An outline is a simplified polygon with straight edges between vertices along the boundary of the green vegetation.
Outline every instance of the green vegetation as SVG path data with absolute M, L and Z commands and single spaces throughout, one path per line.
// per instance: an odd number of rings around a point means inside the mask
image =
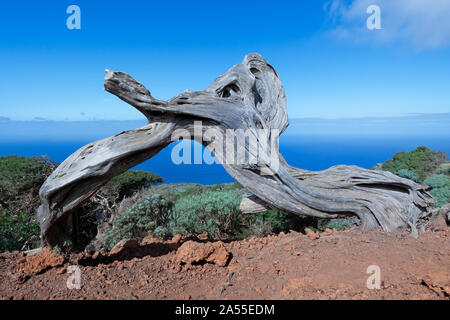
M 424 146 L 420 146 L 411 152 L 400 152 L 395 154 L 393 158 L 386 161 L 382 166 L 383 170 L 389 171 L 395 174 L 399 173 L 402 174 L 412 175 L 413 178 L 417 177 L 416 181 L 421 182 L 434 173 L 439 167 L 439 165 L 446 161 L 447 155 L 446 153 L 433 151 Z M 415 172 L 415 176 L 411 174 Z M 408 170 L 406 171 L 399 171 L 401 170 Z
M 207 231 L 210 238 L 226 240 L 242 239 L 252 236 L 264 236 L 292 230 L 302 232 L 307 228 L 320 232 L 328 228 L 340 230 L 357 225 L 359 220 L 355 218 L 335 219 L 318 219 L 299 216 L 275 210 L 269 210 L 260 214 L 243 215 L 239 208 L 242 198 L 250 194 L 238 183 L 221 184 L 209 186 L 191 183 L 158 185 L 164 181 L 159 175 L 144 171 L 134 171 L 130 170 L 114 178 L 99 191 L 107 200 L 107 204 L 91 201 L 84 205 L 77 214 L 77 224 L 83 232 L 88 229 L 92 231 L 81 240 L 77 238 L 75 242 L 87 245 L 95 236 L 98 224 L 102 222 L 98 217 L 115 209 L 113 227 L 105 233 L 103 246 L 109 250 L 119 241 L 126 238 L 139 240 L 150 234 L 159 237 L 167 238 L 178 234 L 189 235 L 199 235 Z M 36 247 L 39 243 L 39 229 L 34 214 L 40 202 L 38 192 L 41 185 L 56 166 L 40 158 L 28 158 L 11 156 L 0 158 L 0 250 L 13 250 Z M 411 152 L 400 152 L 383 164 L 383 168 L 405 178 L 430 186 L 430 193 L 436 198 L 438 207 L 450 202 L 450 166 L 439 167 L 446 159 L 446 154 L 433 151 L 425 147 L 419 147 Z
M 176 234 L 201 234 L 206 232 L 215 238 L 225 238 L 236 237 L 242 227 L 242 223 L 240 215 L 239 206 L 242 199 L 242 192 L 238 190 L 229 190 L 211 189 L 198 194 L 184 195 L 176 202 L 172 211 L 169 217 L 169 222 L 167 226 L 167 233 L 172 236 Z
M 443 167 L 439 169 L 438 168 L 437 174 L 444 174 L 450 176 L 450 166 L 447 166 Z
M 338 231 L 346 229 L 351 228 L 358 225 L 359 223 L 359 219 L 355 217 L 351 217 L 347 218 L 327 219 L 323 218 L 323 219 L 319 218 L 317 224 L 317 230 L 313 230 L 321 232 L 328 228 L 338 230 Z
M 129 170 L 115 177 L 106 184 L 103 188 L 103 193 L 110 199 L 116 199 L 120 200 L 126 197 L 130 197 L 131 196 L 142 188 L 146 187 L 163 182 L 163 178 L 156 174 L 150 172 L 139 170 Z
M 56 164 L 50 163 L 39 157 L 28 157 L 9 156 L 0 158 L 0 250 L 17 250 L 22 248 L 29 249 L 39 246 L 39 227 L 36 221 L 35 212 L 40 204 L 39 189 L 46 179 L 56 167 Z M 131 196 L 144 188 L 163 182 L 161 176 L 145 171 L 134 171 L 130 170 L 114 178 L 102 188 L 101 192 L 107 198 L 111 205 L 115 202 Z M 90 242 L 91 233 L 95 236 L 97 225 L 96 215 L 106 210 L 95 202 L 88 202 L 77 212 L 77 226 L 84 228 L 80 234 L 88 233 L 88 239 L 80 239 L 76 241 Z
M 197 235 L 207 232 L 209 236 L 215 239 L 241 239 L 251 236 L 265 236 L 272 233 L 288 232 L 292 230 L 303 232 L 306 227 L 321 232 L 328 228 L 340 230 L 358 225 L 359 220 L 353 217 L 338 219 L 317 219 L 299 216 L 275 210 L 269 210 L 260 214 L 246 215 L 241 214 L 239 207 L 242 198 L 249 193 L 237 183 L 208 186 L 186 183 L 162 185 L 144 189 L 133 196 L 134 204 L 120 215 L 114 223 L 113 228 L 108 231 L 105 237 L 105 247 L 110 250 L 120 239 L 129 238 L 138 240 L 150 234 L 160 237 L 170 237 L 176 234 Z M 437 199 L 438 206 L 450 202 L 449 167 L 438 168 L 446 159 L 446 153 L 436 152 L 422 146 L 417 148 L 411 152 L 401 152 L 396 154 L 383 165 L 383 169 L 390 171 L 402 177 L 426 184 L 431 187 L 430 193 Z M 157 217 L 154 212 L 161 212 Z
M 189 235 L 199 235 L 205 232 L 213 239 L 232 240 L 242 239 L 252 236 L 265 236 L 271 233 L 289 232 L 291 230 L 302 232 L 307 227 L 320 231 L 330 228 L 341 229 L 355 225 L 345 219 L 337 219 L 335 223 L 327 219 L 315 219 L 273 210 L 251 215 L 244 215 L 238 210 L 242 198 L 249 193 L 237 183 L 206 186 L 185 183 L 156 186 L 145 190 L 138 196 L 133 205 L 114 221 L 113 226 L 105 235 L 104 247 L 109 250 L 118 242 L 123 239 L 134 239 L 139 240 L 150 234 L 159 237 L 167 238 L 178 234 Z
M 40 186 L 51 173 L 55 166 L 38 157 L 26 157 L 8 156 L 6 157 L 0 157 L 0 250 L 18 250 L 25 246 L 25 248 L 32 248 L 39 245 L 39 228 L 35 218 L 35 212 L 40 203 L 38 194 Z
M 204 186 L 197 184 L 174 184 L 159 186 L 143 190 L 134 204 L 123 214 L 116 219 L 113 226 L 105 235 L 104 247 L 110 250 L 120 239 L 141 239 L 147 235 L 152 234 L 159 237 L 170 237 L 176 234 L 193 234 L 197 235 L 205 232 L 217 238 L 227 238 L 236 236 L 241 227 L 242 223 L 239 213 L 239 206 L 244 190 L 237 184 L 229 184 L 209 186 Z
M 442 206 L 450 202 L 450 167 L 445 164 L 447 153 L 433 151 L 424 146 L 420 146 L 411 152 L 400 152 L 395 154 L 393 158 L 386 161 L 383 165 L 383 169 L 394 173 L 401 177 L 407 178 L 431 187 L 430 193 L 437 201 L 436 206 Z
M 436 174 L 426 179 L 423 183 L 431 187 L 430 194 L 437 200 L 436 206 L 441 206 L 445 205 L 450 202 L 450 176 L 443 174 Z
M 414 171 L 406 169 L 401 169 L 396 172 L 396 173 L 398 176 L 412 180 L 416 182 L 419 182 L 419 178 L 417 174 Z
M 1 201 L 6 201 L 10 198 L 17 196 L 24 192 L 32 192 L 33 194 L 37 194 L 40 187 L 45 180 L 52 171 L 54 167 L 41 158 L 33 157 L 29 158 L 25 157 L 9 156 L 7 157 L 0 157 L 0 194 L 2 198 Z
M 145 197 L 135 204 L 123 215 L 117 218 L 114 223 L 114 227 L 105 234 L 105 240 L 104 244 L 106 248 L 110 249 L 118 242 L 122 239 L 141 239 L 147 235 L 154 233 L 156 229 L 166 223 L 169 213 L 173 204 L 167 201 L 160 195 L 154 194 Z
M 253 215 L 247 216 L 249 229 L 246 235 L 249 236 L 253 235 L 258 236 L 265 236 L 271 233 L 277 234 L 284 231 L 286 233 L 292 230 L 300 232 L 303 232 L 305 227 L 310 227 L 316 225 L 315 219 L 305 217 L 301 217 L 297 215 L 276 210 L 268 210 L 268 211 Z
M 140 170 L 129 170 L 115 177 L 99 190 L 97 194 L 106 201 L 96 201 L 92 199 L 79 208 L 75 217 L 76 221 L 76 237 L 74 240 L 75 247 L 82 249 L 86 247 L 97 235 L 99 225 L 109 219 L 112 212 L 119 211 L 125 211 L 132 207 L 134 203 L 133 199 L 137 196 L 141 194 L 147 189 L 159 183 L 163 182 L 163 178 L 156 174 Z M 147 224 L 149 218 L 146 215 L 152 216 L 150 211 L 141 210 L 137 205 L 131 212 L 130 216 L 128 217 L 130 221 L 118 219 L 117 223 L 122 226 L 109 235 L 108 242 L 113 244 L 116 238 L 126 237 L 137 238 L 139 234 L 152 232 Z M 118 206 L 126 198 L 127 206 Z M 129 227 L 136 222 L 141 223 L 136 227 Z M 156 208 L 156 203 L 148 207 L 151 208 Z M 98 244 L 93 245 L 98 247 Z
M 14 214 L 12 214 L 5 210 L 1 210 L 0 213 L 0 250 L 19 250 L 26 244 L 33 245 L 29 242 L 34 242 L 35 246 L 37 246 L 39 239 L 39 227 L 38 223 L 31 221 L 27 213 L 21 212 Z

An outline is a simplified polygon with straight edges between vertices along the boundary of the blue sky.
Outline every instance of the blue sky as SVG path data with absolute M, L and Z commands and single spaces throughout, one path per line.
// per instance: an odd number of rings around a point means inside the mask
M 427 0 L 235 1 L 121 1 L 19 1 L 2 2 L 0 13 L 0 63 L 2 74 L 0 81 L 0 117 L 16 120 L 48 119 L 55 120 L 130 120 L 143 118 L 133 108 L 103 90 L 104 69 L 126 71 L 145 85 L 157 99 L 168 99 L 186 89 L 201 90 L 231 66 L 240 62 L 246 53 L 259 52 L 276 68 L 285 87 L 290 118 L 390 117 L 421 113 L 450 113 L 450 0 Z M 381 9 L 382 30 L 366 30 L 366 20 L 369 16 L 365 11 L 369 4 L 378 4 Z M 81 30 L 67 30 L 66 25 L 66 7 L 76 3 L 81 9 Z

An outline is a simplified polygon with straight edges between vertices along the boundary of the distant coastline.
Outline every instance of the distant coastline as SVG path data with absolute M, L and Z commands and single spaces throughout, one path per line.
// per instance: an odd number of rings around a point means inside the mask
M 438 114 L 413 114 L 396 117 L 374 117 L 333 119 L 317 118 L 290 118 L 290 125 L 282 135 L 284 137 L 302 135 L 327 136 L 331 135 L 335 136 L 364 135 L 376 136 L 407 137 L 430 136 L 443 138 L 450 137 L 450 113 L 442 113 Z M 146 124 L 146 119 L 130 120 L 100 120 L 78 121 L 62 121 L 39 119 L 28 121 L 20 121 L 0 116 L 0 142 L 17 141 L 75 141 L 96 140 L 110 136 L 125 130 L 135 129 Z

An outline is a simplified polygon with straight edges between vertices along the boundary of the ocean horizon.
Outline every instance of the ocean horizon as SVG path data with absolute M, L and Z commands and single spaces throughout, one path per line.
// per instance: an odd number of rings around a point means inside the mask
M 450 153 L 450 113 L 443 114 L 414 114 L 401 117 L 372 118 L 323 119 L 317 118 L 291 119 L 289 127 L 280 137 L 280 150 L 286 160 L 293 166 L 314 171 L 323 170 L 335 165 L 355 165 L 365 168 L 371 168 L 377 163 L 384 162 L 399 151 L 410 151 L 423 144 L 433 150 Z M 61 162 L 81 147 L 91 142 L 131 129 L 137 128 L 146 124 L 146 120 L 108 121 L 19 121 L 2 119 L 0 123 L 0 156 L 16 155 L 29 157 L 31 156 L 46 155 L 56 162 Z M 215 184 L 235 181 L 220 164 L 174 164 L 171 159 L 172 148 L 179 142 L 174 142 L 154 157 L 133 168 L 153 172 L 163 177 L 165 183 L 194 182 L 204 184 Z
M 397 152 L 404 151 L 410 151 L 423 144 L 433 150 L 450 153 L 450 140 L 446 137 L 400 136 L 354 135 L 297 135 L 280 136 L 280 150 L 288 163 L 296 167 L 314 171 L 323 170 L 335 165 L 354 165 L 366 168 L 371 168 L 377 163 L 384 162 Z M 138 165 L 132 169 L 150 171 L 163 177 L 165 183 L 177 183 L 186 182 L 206 184 L 214 184 L 231 182 L 235 181 L 220 164 L 174 164 L 171 159 L 172 148 L 179 142 L 174 142 L 154 157 Z M 46 139 L 34 141 L 0 141 L 0 156 L 15 155 L 29 157 L 33 156 L 46 155 L 56 162 L 61 162 L 81 147 L 95 140 L 65 141 Z

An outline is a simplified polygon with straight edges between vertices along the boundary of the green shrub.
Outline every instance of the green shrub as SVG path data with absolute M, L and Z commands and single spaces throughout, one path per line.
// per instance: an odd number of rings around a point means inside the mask
M 229 184 L 210 186 L 203 186 L 195 184 L 178 184 L 172 185 L 160 186 L 146 190 L 141 198 L 121 216 L 114 221 L 113 227 L 105 235 L 104 248 L 111 249 L 120 239 L 140 239 L 150 234 L 160 237 L 170 237 L 176 234 L 189 234 L 198 235 L 206 232 L 213 237 L 222 239 L 237 237 L 244 227 L 239 207 L 244 191 L 238 184 Z M 158 194 L 153 192 L 162 192 Z
M 149 234 L 162 238 L 171 237 L 177 234 L 191 235 L 199 235 L 205 232 L 213 239 L 242 239 L 252 236 L 265 236 L 270 233 L 288 232 L 291 230 L 303 232 L 306 227 L 322 231 L 318 225 L 318 219 L 300 216 L 275 210 L 269 210 L 260 214 L 243 215 L 239 208 L 241 199 L 249 193 L 238 184 L 225 184 L 209 186 L 186 184 L 172 184 L 157 186 L 144 190 L 133 206 L 115 221 L 112 229 L 105 234 L 105 248 L 110 249 L 119 241 L 123 239 L 140 239 Z M 322 219 L 327 227 L 341 229 L 355 225 L 345 219 Z
M 338 230 L 338 231 L 351 228 L 358 225 L 360 220 L 356 217 L 349 217 L 347 218 L 341 218 L 333 219 L 319 218 L 317 221 L 317 230 L 321 232 L 328 228 Z
M 249 226 L 248 230 L 245 230 L 241 235 L 241 239 L 249 237 L 249 236 L 264 237 L 272 233 L 274 233 L 273 230 L 272 221 L 270 220 L 263 220 L 265 219 L 259 217 L 255 217 L 249 225 Z
M 242 199 L 242 195 L 239 191 L 233 190 L 224 190 L 216 189 L 204 191 L 200 194 L 183 196 L 176 202 L 169 218 L 168 228 L 170 235 L 181 234 L 200 234 L 207 232 L 214 237 L 223 238 L 227 238 L 238 235 L 242 228 L 242 222 L 240 218 L 239 206 Z
M 438 188 L 443 187 L 450 184 L 450 178 L 445 175 L 441 174 L 437 174 L 439 175 L 434 175 L 430 177 L 423 181 L 423 184 L 427 185 L 433 188 Z
M 163 182 L 163 178 L 156 174 L 150 172 L 138 170 L 137 171 L 129 170 L 111 179 L 105 186 L 104 186 L 102 190 L 109 199 L 113 199 L 120 200 L 126 197 L 129 197 L 142 188 L 146 187 Z
M 266 221 L 270 223 L 270 231 L 267 233 L 272 233 L 277 234 L 281 232 L 288 232 L 291 230 L 302 232 L 304 231 L 305 226 L 309 226 L 314 223 L 313 218 L 303 217 L 297 215 L 276 210 L 269 210 L 258 214 L 252 215 L 251 216 L 253 219 L 252 223 L 256 223 L 257 228 L 259 224 L 258 220 Z
M 35 247 L 39 241 L 39 227 L 38 223 L 30 220 L 28 214 L 23 212 L 12 214 L 5 210 L 0 211 L 0 250 L 19 250 L 26 244 L 30 247 Z M 34 238 L 34 244 L 32 242 Z
M 157 227 L 166 224 L 166 220 L 169 214 L 173 204 L 160 195 L 155 194 L 153 195 L 149 195 L 133 205 L 125 214 L 117 218 L 114 222 L 113 228 L 108 231 L 105 235 L 105 248 L 110 249 L 118 242 L 123 239 L 134 239 L 139 240 L 155 231 Z
M 43 159 L 35 157 L 26 157 L 8 156 L 6 157 L 0 157 L 0 201 L 7 202 L 11 199 L 21 195 L 22 193 L 29 192 L 36 197 L 40 187 L 45 180 L 51 173 L 54 167 Z
M 35 212 L 40 203 L 39 194 L 39 190 L 42 184 L 51 173 L 55 166 L 38 157 L 25 157 L 9 156 L 0 158 L 0 250 L 15 250 L 20 249 L 25 245 L 26 249 L 36 245 L 39 240 L 39 229 L 38 225 L 35 221 Z
M 417 174 L 413 171 L 406 169 L 399 169 L 396 174 L 401 177 L 404 178 L 406 178 L 414 181 L 417 182 L 419 181 L 419 178 Z
M 443 167 L 439 169 L 437 169 L 439 170 L 435 173 L 440 174 L 450 175 L 450 166 L 446 166 L 444 167 Z
M 438 207 L 443 206 L 449 203 L 450 203 L 450 186 L 447 185 L 447 186 L 439 188 L 433 188 L 430 192 L 430 193 L 436 200 L 436 206 Z
M 418 177 L 418 181 L 421 182 L 436 171 L 439 167 L 447 158 L 447 154 L 442 152 L 436 152 L 431 150 L 424 146 L 420 146 L 411 152 L 400 152 L 395 154 L 393 158 L 386 161 L 382 166 L 383 170 L 389 171 L 395 174 L 400 170 L 404 169 L 412 171 L 416 173 Z
M 423 183 L 433 188 L 428 192 L 436 199 L 436 206 L 441 206 L 445 205 L 450 202 L 450 177 L 446 175 L 442 174 L 438 174 L 430 177 L 426 179 Z

